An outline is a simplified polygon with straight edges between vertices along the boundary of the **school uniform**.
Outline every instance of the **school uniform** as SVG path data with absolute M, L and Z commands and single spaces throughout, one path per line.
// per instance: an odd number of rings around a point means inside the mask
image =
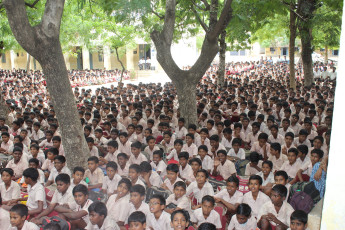
M 188 144 L 184 144 L 182 148 L 181 152 L 188 152 L 189 154 L 189 158 L 191 158 L 197 155 L 198 153 L 198 148 L 193 142 L 189 147 Z
M 259 141 L 255 141 L 257 142 L 252 143 L 252 146 L 250 150 L 252 152 L 256 152 L 263 157 L 264 157 L 264 148 L 266 148 L 266 153 L 269 158 L 271 154 L 270 153 L 270 144 L 268 143 L 266 143 L 266 145 L 262 147 L 259 145 Z
M 263 215 L 267 215 L 268 213 L 272 213 L 277 219 L 283 223 L 288 226 L 290 226 L 290 217 L 294 210 L 291 205 L 284 201 L 278 213 L 277 212 L 272 202 L 273 201 L 268 201 L 262 206 L 259 212 L 257 220 L 260 220 Z M 270 221 L 270 224 L 274 226 L 277 226 L 275 225 L 277 224 L 272 221 Z
M 277 157 L 272 155 L 267 159 L 273 163 L 273 167 L 272 171 L 276 171 L 280 170 L 280 169 L 285 162 L 288 162 L 288 157 L 284 154 L 280 153 L 280 155 L 278 159 L 276 158 Z
M 253 230 L 257 229 L 257 223 L 256 219 L 252 216 L 248 219 L 246 223 L 242 224 L 239 223 L 237 219 L 236 215 L 233 215 L 229 224 L 228 229 L 229 230 L 234 230 L 232 229 L 241 230 Z
M 280 170 L 286 171 L 286 172 L 290 178 L 295 178 L 295 177 L 297 173 L 297 172 L 301 167 L 300 163 L 296 161 L 296 162 L 291 165 L 289 161 L 285 162 L 282 166 Z
M 102 189 L 107 190 L 107 193 L 110 194 L 114 193 L 115 189 L 116 191 L 118 186 L 119 181 L 123 178 L 120 175 L 116 174 L 115 174 L 113 178 L 114 179 L 111 179 L 107 176 L 104 177 L 103 182 Z
M 139 185 L 137 184 L 142 185 L 146 190 L 146 186 L 144 182 L 139 178 L 138 178 L 135 184 L 135 185 Z
M 52 204 L 56 203 L 60 205 L 72 203 L 75 201 L 72 192 L 73 189 L 70 185 L 64 194 L 63 194 L 57 190 L 56 189 L 52 198 L 51 203 Z
M 99 154 L 98 149 L 96 146 L 92 146 L 92 149 L 90 151 L 90 156 L 95 156 L 99 158 Z
M 174 183 L 171 183 L 171 182 L 168 178 L 164 180 L 164 183 L 168 188 L 172 193 L 174 188 L 175 183 L 179 181 L 184 181 L 178 177 L 177 177 Z
M 205 156 L 204 159 L 202 159 L 201 158 L 198 154 L 197 158 L 201 159 L 202 162 L 202 169 L 208 170 L 212 170 L 214 167 L 214 162 L 210 156 L 208 155 Z
M 129 141 L 128 141 L 124 144 L 123 145 L 121 141 L 118 141 L 118 152 L 122 153 L 126 153 L 129 157 L 131 154 L 131 144 L 133 144 Z
M 183 209 L 189 212 L 191 212 L 191 203 L 189 199 L 186 195 L 184 195 L 181 197 L 177 199 L 175 198 L 175 194 L 172 194 L 167 198 L 166 203 L 168 206 L 171 203 L 175 204 L 177 207 L 178 208 Z
M 303 142 L 301 142 L 303 143 L 299 142 L 299 137 L 298 137 L 294 138 L 294 140 L 293 144 L 296 148 L 300 145 L 305 145 L 309 148 L 307 149 L 311 148 L 311 143 L 308 138 Z
M 119 152 L 118 151 L 117 149 L 114 153 L 112 153 L 108 152 L 106 156 L 103 158 L 108 161 L 112 161 L 116 163 L 117 163 L 117 156 Z
M 43 152 L 40 150 L 37 155 L 36 159 L 39 160 L 39 165 L 42 166 L 45 160 L 45 156 Z M 27 158 L 28 161 L 33 158 L 34 158 L 32 154 L 29 154 Z
M 12 153 L 13 147 L 13 141 L 9 140 L 8 141 L 7 143 L 3 142 L 1 144 L 1 148 L 5 149 L 7 152 Z
M 73 179 L 72 177 L 70 186 L 73 191 L 73 188 L 77 185 L 79 185 L 74 183 L 74 177 Z M 88 184 L 83 180 L 82 180 L 78 183 L 84 185 L 87 187 L 88 187 Z
M 74 212 L 85 211 L 88 213 L 82 217 L 82 220 L 87 224 L 91 223 L 90 222 L 88 209 L 89 207 L 93 202 L 92 200 L 88 199 L 82 208 L 81 205 L 77 205 L 76 201 L 69 204 L 70 210 L 71 208 Z
M 269 183 L 275 184 L 273 183 L 275 183 L 274 176 L 273 172 L 270 172 L 267 178 L 265 180 L 264 177 L 262 170 L 261 172 L 257 173 L 256 175 L 260 176 L 261 177 L 263 181 L 262 186 L 265 186 Z
M 295 130 L 290 127 L 288 127 L 287 130 L 284 130 L 284 128 L 279 128 L 278 134 L 284 137 L 285 137 L 286 133 L 290 132 L 295 133 Z M 298 131 L 299 133 L 299 130 Z
M 40 140 L 45 137 L 45 135 L 43 131 L 39 129 L 37 132 L 34 130 L 33 129 L 31 136 L 30 134 L 30 138 L 33 140 L 37 140 L 36 141 Z
M 312 164 L 310 159 L 307 155 L 303 161 L 299 158 L 296 160 L 300 165 L 300 169 L 302 170 L 302 174 L 304 174 L 310 176 L 311 174 L 312 168 Z
M 6 190 L 6 186 L 4 182 L 0 183 L 0 191 L 1 197 L 3 201 L 9 201 L 11 200 L 20 198 L 21 193 L 20 188 L 20 186 L 15 182 L 11 180 L 10 185 Z
M 252 145 L 256 142 L 258 141 L 258 137 L 261 132 L 259 131 L 255 134 L 252 133 L 254 132 L 250 132 L 247 137 L 247 140 L 245 140 L 251 144 L 249 145 Z
M 166 156 L 167 161 L 168 160 L 173 159 L 171 160 L 179 161 L 178 156 L 176 149 L 172 149 L 170 153 L 168 153 L 170 154 Z
M 184 169 L 183 170 L 181 164 L 179 167 L 179 173 L 180 177 L 185 179 L 186 180 L 192 176 L 193 176 L 193 170 L 191 166 L 187 163 Z
M 162 179 L 167 175 L 167 174 L 166 170 L 167 166 L 163 160 L 161 160 L 157 165 L 153 162 L 150 163 L 151 167 L 152 167 L 153 171 L 160 172 L 160 174 L 159 174 Z
M 1 225 L 5 230 L 9 229 L 10 225 L 11 227 L 10 220 L 10 216 L 9 211 L 6 210 L 0 207 L 0 221 Z
M 130 205 L 128 216 L 130 216 L 133 212 L 140 211 L 144 213 L 146 217 L 149 212 L 150 214 L 150 208 L 148 204 L 143 201 L 138 209 L 136 209 L 134 205 L 131 203 L 129 203 L 129 207 Z M 126 220 L 126 224 L 128 219 L 128 217 Z
M 53 144 L 52 139 L 49 143 L 47 140 L 48 139 L 43 140 L 39 145 L 39 147 L 44 149 L 47 148 L 53 147 Z
M 237 190 L 235 192 L 233 195 L 234 196 L 230 196 L 227 190 L 228 189 L 223 189 L 215 195 L 216 198 L 220 198 L 224 200 L 229 203 L 233 204 L 234 205 L 238 203 L 239 204 L 241 204 L 243 200 L 243 193 Z
M 137 164 L 139 165 L 144 161 L 148 161 L 148 160 L 145 155 L 144 155 L 141 153 L 139 153 L 139 155 L 137 157 L 132 154 L 131 154 L 128 162 L 131 166 L 133 164 Z
M 53 181 L 53 183 L 55 183 L 55 179 L 59 174 L 64 173 L 69 175 L 70 176 L 71 176 L 71 172 L 67 166 L 64 166 L 59 173 L 55 167 L 51 170 L 48 180 L 49 181 Z
M 101 139 L 95 138 L 95 145 L 102 146 L 106 146 L 108 143 L 110 141 L 103 136 L 100 138 Z
M 199 226 L 203 223 L 207 222 L 209 223 L 213 223 L 216 227 L 218 229 L 222 228 L 222 223 L 221 225 L 220 217 L 219 213 L 214 210 L 211 211 L 209 215 L 205 220 L 205 218 L 202 211 L 202 208 L 197 208 L 191 216 L 191 222 L 195 223 Z
M 119 164 L 118 170 L 118 174 L 123 177 L 128 177 L 129 171 L 129 166 L 128 161 L 123 169 L 122 169 L 120 165 Z
M 171 220 L 170 214 L 164 211 L 163 211 L 160 216 L 159 219 L 156 219 L 153 213 L 148 213 L 146 221 L 147 227 L 156 230 L 166 230 L 171 229 L 171 228 L 170 224 Z
M 245 153 L 244 149 L 240 148 L 239 149 L 238 153 L 237 154 L 233 148 L 231 148 L 227 154 L 228 156 L 232 157 L 236 157 L 242 160 L 246 159 L 245 158 Z
M 259 172 L 256 168 L 250 166 L 251 162 L 247 163 L 245 171 L 245 174 L 246 176 L 255 175 Z M 263 161 L 261 160 L 260 159 L 257 166 L 260 168 L 262 168 L 262 165 Z
M 188 133 L 187 129 L 183 126 L 182 128 L 177 127 L 175 130 L 175 134 L 177 139 L 183 139 L 186 135 Z
M 285 145 L 285 140 L 284 136 L 283 136 L 279 134 L 278 134 L 276 139 L 273 135 L 269 135 L 268 140 L 269 143 L 278 143 L 282 146 L 284 143 Z
M 155 145 L 153 149 L 151 150 L 149 146 L 145 147 L 144 152 L 148 153 L 148 154 L 150 157 L 150 159 L 148 160 L 152 161 L 153 159 L 153 152 L 158 151 L 156 150 L 160 150 L 158 146 Z
M 42 201 L 43 203 L 43 209 L 46 209 L 47 207 L 45 190 L 42 184 L 38 183 L 36 183 L 32 188 L 29 184 L 27 189 L 28 195 L 28 197 L 26 205 L 28 207 L 29 211 L 32 210 L 37 209 L 38 207 L 38 201 Z
M 118 194 L 113 194 L 115 195 L 111 195 L 106 204 L 106 205 L 108 212 L 108 216 L 110 216 L 115 219 L 116 222 L 122 221 L 120 222 L 125 222 L 129 212 L 130 207 L 129 202 L 130 195 L 128 194 L 116 201 L 116 196 L 117 198 Z
M 26 219 L 24 223 L 24 224 L 21 230 L 39 230 L 40 228 L 35 224 L 31 222 L 28 222 Z M 10 230 L 16 230 L 19 228 L 15 227 L 12 227 L 12 225 L 7 229 Z M 2 226 L 2 223 L 1 224 Z
M 235 138 L 232 138 L 229 140 L 224 137 L 223 137 L 220 143 L 226 148 L 231 149 L 232 147 L 232 143 L 234 139 Z
M 14 159 L 10 160 L 6 166 L 6 168 L 10 168 L 13 169 L 14 173 L 14 177 L 21 177 L 23 173 L 24 170 L 28 168 L 28 161 L 24 160 L 22 156 L 18 163 L 16 163 L 15 164 Z
M 89 178 L 89 185 L 93 185 L 101 183 L 103 183 L 104 178 L 104 174 L 102 170 L 103 169 L 101 169 L 97 167 L 94 171 L 95 172 L 91 172 L 90 168 L 89 170 L 88 168 L 85 172 L 84 179 L 87 178 Z
M 214 196 L 214 191 L 212 186 L 207 180 L 201 189 L 200 190 L 196 181 L 194 181 L 187 187 L 186 192 L 186 196 L 188 197 L 191 195 L 193 195 L 196 200 L 197 200 L 198 204 L 201 204 L 202 198 L 206 195 Z
M 257 218 L 258 215 L 261 207 L 263 207 L 261 206 L 267 202 L 271 202 L 270 198 L 267 195 L 260 191 L 259 192 L 256 200 L 253 199 L 253 196 L 251 191 L 247 193 L 246 193 L 243 198 L 243 203 L 246 203 L 251 207 L 252 211 L 252 216 L 256 218 Z
M 120 230 L 120 229 L 116 222 L 112 217 L 108 216 L 104 219 L 103 225 L 99 228 L 100 227 L 96 224 L 97 225 L 92 225 L 92 224 L 90 221 L 88 224 L 85 228 L 87 230 Z
M 221 162 L 216 169 L 218 174 L 223 177 L 224 180 L 227 180 L 232 174 L 236 174 L 236 169 L 234 163 L 229 160 L 226 160 L 223 165 Z

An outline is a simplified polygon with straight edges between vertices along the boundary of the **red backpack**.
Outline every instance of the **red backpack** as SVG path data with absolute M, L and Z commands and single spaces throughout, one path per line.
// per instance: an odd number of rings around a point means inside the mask
M 54 223 L 59 225 L 61 229 L 62 230 L 71 230 L 71 224 L 65 220 L 64 220 L 57 216 L 54 216 L 47 219 L 44 219 L 43 221 L 41 230 L 48 224 L 50 223 Z

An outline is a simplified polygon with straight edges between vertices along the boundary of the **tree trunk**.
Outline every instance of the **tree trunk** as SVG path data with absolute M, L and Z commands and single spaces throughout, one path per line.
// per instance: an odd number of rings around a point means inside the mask
M 221 87 L 225 86 L 224 85 L 225 71 L 225 65 L 226 59 L 225 61 L 226 55 L 226 53 L 227 45 L 225 41 L 226 34 L 226 30 L 224 30 L 221 34 L 220 40 L 219 41 L 220 45 L 219 54 L 219 68 L 217 72 L 218 78 L 217 84 Z
M 311 42 L 312 38 L 310 33 L 309 28 L 301 28 L 300 30 L 302 51 L 301 54 L 304 76 L 304 85 L 308 87 L 312 86 L 313 80 L 313 68 L 312 53 L 313 51 Z
M 327 65 L 328 61 L 328 46 L 325 46 L 325 62 Z
M 5 124 L 10 125 L 8 119 L 9 109 L 7 105 L 4 97 L 3 94 L 0 94 L 0 117 L 5 119 Z
M 185 76 L 181 76 L 181 79 L 185 79 L 186 80 L 177 81 L 173 81 L 173 83 L 176 87 L 179 105 L 180 117 L 183 117 L 185 120 L 185 124 L 193 124 L 198 125 L 197 116 L 196 95 L 196 85 L 198 84 L 193 84 L 189 82 L 188 81 L 188 75 L 186 72 Z
M 72 169 L 77 166 L 86 166 L 88 156 L 90 152 L 86 143 L 77 110 L 75 99 L 71 87 L 59 39 L 61 19 L 63 12 L 64 4 L 65 0 L 47 0 L 44 13 L 40 24 L 34 27 L 31 26 L 28 19 L 24 0 L 3 0 L 4 4 L 11 29 L 18 43 L 32 56 L 41 64 L 47 83 L 47 88 L 52 100 L 58 121 L 60 125 L 62 141 L 69 168 Z
M 289 48 L 289 64 L 290 74 L 289 78 L 290 84 L 290 88 L 292 88 L 295 92 L 296 88 L 295 69 L 295 48 L 296 28 L 296 16 L 294 12 L 294 2 L 291 2 L 290 9 L 290 23 L 289 27 L 290 31 Z
M 27 59 L 26 72 L 29 73 L 30 67 L 30 63 L 31 55 L 29 54 L 27 54 Z
M 118 52 L 118 48 L 116 47 L 115 49 L 117 57 L 118 62 L 121 64 L 122 68 L 120 82 L 121 84 L 123 79 L 123 74 L 125 70 L 125 68 L 123 62 L 120 60 Z

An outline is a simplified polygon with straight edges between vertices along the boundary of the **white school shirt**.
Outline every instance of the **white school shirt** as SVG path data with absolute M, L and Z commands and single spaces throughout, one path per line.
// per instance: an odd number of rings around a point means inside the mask
M 212 170 L 214 167 L 214 162 L 210 156 L 208 155 L 206 155 L 202 161 L 202 169 L 208 170 Z M 197 159 L 198 157 L 201 161 L 201 158 L 198 154 Z
M 279 134 L 278 133 L 277 138 L 274 138 L 272 134 L 268 137 L 268 142 L 271 143 L 279 143 L 281 146 L 285 144 L 285 140 L 284 136 L 283 136 Z
M 272 155 L 267 159 L 273 163 L 273 167 L 272 171 L 276 171 L 280 170 L 280 169 L 285 162 L 288 162 L 288 157 L 284 154 L 280 153 L 280 155 L 278 159 L 276 158 L 277 157 Z
M 20 188 L 20 186 L 15 182 L 11 180 L 10 185 L 8 189 L 6 189 L 6 186 L 4 182 L 0 183 L 0 191 L 1 197 L 3 201 L 9 201 L 11 200 L 20 198 L 21 193 Z
M 60 205 L 67 204 L 75 202 L 74 197 L 72 193 L 73 188 L 70 185 L 69 187 L 64 194 L 61 193 L 57 190 L 55 190 L 54 194 L 51 201 L 51 204 L 56 203 Z
M 133 212 L 140 211 L 144 213 L 146 217 L 149 212 L 150 214 L 150 208 L 148 204 L 144 202 L 143 201 L 138 209 L 134 208 L 136 207 L 131 203 L 129 203 L 129 207 L 130 205 L 128 216 L 132 214 Z M 126 224 L 128 219 L 128 217 L 126 220 Z
M 151 150 L 149 146 L 145 147 L 144 152 L 148 153 L 148 154 L 150 157 L 150 159 L 148 160 L 152 161 L 153 159 L 153 152 L 158 151 L 156 150 L 160 150 L 158 146 L 155 145 L 153 149 Z
M 161 173 L 159 174 L 162 179 L 167 175 L 167 174 L 166 170 L 167 166 L 163 160 L 159 161 L 158 165 L 157 165 L 153 162 L 150 163 L 152 168 L 154 171 L 158 172 L 160 171 Z
M 223 137 L 220 143 L 226 148 L 230 148 L 231 150 L 232 146 L 232 143 L 234 139 L 233 136 L 230 141 L 224 137 Z
M 243 198 L 243 203 L 246 203 L 251 207 L 252 211 L 252 215 L 253 217 L 257 217 L 259 213 L 260 209 L 264 203 L 265 204 L 267 202 L 271 202 L 270 198 L 267 195 L 260 191 L 259 192 L 256 200 L 253 199 L 253 196 L 251 191 L 247 193 L 246 193 Z
M 51 172 L 54 167 L 54 161 L 52 161 L 48 159 L 46 159 L 43 163 L 41 169 L 43 170 L 47 170 Z
M 147 161 L 148 160 L 145 155 L 144 155 L 141 153 L 139 153 L 138 157 L 136 157 L 132 154 L 131 153 L 128 163 L 131 164 L 129 165 L 136 164 L 140 165 L 143 161 Z
M 86 215 L 81 218 L 85 221 L 86 224 L 90 223 L 89 216 L 88 207 L 89 209 L 89 207 L 93 202 L 92 200 L 88 199 L 84 205 L 83 207 L 82 207 L 75 202 L 75 201 L 69 204 L 70 209 L 71 209 L 76 212 L 82 211 L 86 211 L 87 213 Z
M 245 153 L 244 149 L 240 148 L 239 149 L 238 153 L 237 154 L 233 148 L 231 148 L 227 154 L 229 156 L 233 157 L 237 157 L 242 160 L 246 159 L 245 158 Z
M 178 126 L 177 128 L 176 126 L 175 133 L 177 139 L 181 139 L 186 136 L 186 135 L 188 132 L 186 128 L 184 127 L 181 128 L 181 130 Z
M 277 212 L 272 202 L 273 201 L 268 201 L 262 206 L 259 212 L 257 220 L 261 220 L 260 219 L 263 215 L 267 215 L 268 213 L 272 213 L 276 218 L 285 224 L 285 225 L 290 226 L 290 217 L 294 210 L 291 205 L 284 201 L 278 213 Z M 272 221 L 269 223 L 275 226 L 277 224 Z
M 104 177 L 103 182 L 102 189 L 108 190 L 107 191 L 108 194 L 114 193 L 115 189 L 116 191 L 118 186 L 119 181 L 123 178 L 120 175 L 116 174 L 115 174 L 113 178 L 114 179 L 111 179 L 107 176 Z
M 117 224 L 116 220 L 111 217 L 112 216 L 107 216 L 104 220 L 103 224 L 100 229 L 97 224 L 93 226 L 91 222 L 89 222 L 85 229 L 88 230 L 120 230 L 119 226 Z
M 205 220 L 205 218 L 202 211 L 202 208 L 197 208 L 191 216 L 191 222 L 196 223 L 197 223 L 198 226 L 202 224 L 203 223 L 207 222 L 209 223 L 213 223 L 216 227 L 218 229 L 222 228 L 222 223 L 221 225 L 220 217 L 219 213 L 214 210 L 211 211 L 209 215 Z
M 128 141 L 124 144 L 121 143 L 121 141 L 118 141 L 118 151 L 121 153 L 126 153 L 128 157 L 129 156 L 131 155 L 131 144 L 133 144 L 129 141 Z
M 147 226 L 148 227 L 150 227 L 155 230 L 170 230 L 171 228 L 170 224 L 171 220 L 170 214 L 164 211 L 163 211 L 161 215 L 158 220 L 155 218 L 154 214 L 150 212 L 147 216 L 147 222 L 146 220 Z
M 261 172 L 257 172 L 259 173 L 255 174 L 261 177 L 263 181 L 262 186 L 266 186 L 268 183 L 272 183 L 273 185 L 275 183 L 274 176 L 273 172 L 270 172 L 270 173 L 266 179 L 265 181 L 264 176 L 262 170 Z
M 193 170 L 191 166 L 187 163 L 184 169 L 183 170 L 181 164 L 179 167 L 179 175 L 186 180 L 187 180 L 191 177 L 193 176 Z
M 118 171 L 118 173 L 119 175 L 124 177 L 128 177 L 129 171 L 129 166 L 128 162 L 127 162 L 123 170 L 119 164 Z
M 95 156 L 99 158 L 99 154 L 98 149 L 96 146 L 93 146 L 90 152 L 90 156 Z
M 231 175 L 235 173 L 236 175 L 236 169 L 234 163 L 227 159 L 223 165 L 221 162 L 217 168 L 217 172 L 225 179 L 223 180 L 227 180 Z
M 281 136 L 285 137 L 285 134 L 289 132 L 295 133 L 295 130 L 290 127 L 289 126 L 285 132 L 284 129 L 285 128 L 279 128 L 278 134 L 283 135 Z
M 154 171 L 152 171 L 150 176 L 149 179 L 150 182 L 152 186 L 160 187 L 163 182 L 162 179 L 158 173 Z
M 184 195 L 176 200 L 175 195 L 176 194 L 172 194 L 167 198 L 166 203 L 168 206 L 171 203 L 175 204 L 178 208 L 183 209 L 189 212 L 191 212 L 191 202 L 187 196 L 185 195 Z
M 302 174 L 306 174 L 306 175 L 310 176 L 312 171 L 312 163 L 309 157 L 307 155 L 303 161 L 299 158 L 296 160 L 300 165 L 300 169 L 302 170 Z
M 268 143 L 266 143 L 266 145 L 262 147 L 260 146 L 259 141 L 255 141 L 257 142 L 252 143 L 251 142 L 252 146 L 250 150 L 252 152 L 256 152 L 263 157 L 264 157 L 264 149 L 266 146 L 266 151 L 267 157 L 270 157 L 271 153 L 270 155 L 270 144 Z
M 38 201 L 43 201 L 43 209 L 46 209 L 47 207 L 45 190 L 42 184 L 38 183 L 36 183 L 32 188 L 29 184 L 27 189 L 28 193 L 28 198 L 26 206 L 27 206 L 29 210 L 33 210 L 38 208 Z
M 189 157 L 191 158 L 197 155 L 198 153 L 198 148 L 193 142 L 189 147 L 188 144 L 184 144 L 182 148 L 181 152 L 187 152 L 189 153 Z
M 0 221 L 1 225 L 3 228 L 4 229 L 9 229 L 10 225 L 11 227 L 10 220 L 10 216 L 9 211 L 6 210 L 0 207 Z
M 296 160 L 296 162 L 295 163 L 291 165 L 289 161 L 285 162 L 282 166 L 280 170 L 286 171 L 286 172 L 290 178 L 295 178 L 297 173 L 297 172 L 301 167 L 300 163 Z
M 188 197 L 191 195 L 193 195 L 196 200 L 197 200 L 198 204 L 201 204 L 202 198 L 206 195 L 214 196 L 214 191 L 212 186 L 207 180 L 204 185 L 200 190 L 196 181 L 194 181 L 187 187 L 186 192 L 186 196 Z
M 71 172 L 67 166 L 64 166 L 59 173 L 55 167 L 51 170 L 48 180 L 53 181 L 53 183 L 55 183 L 55 179 L 59 174 L 64 173 L 69 175 L 70 176 L 71 176 Z
M 43 171 L 41 169 L 37 169 L 39 174 L 39 176 L 37 180 L 38 183 L 44 184 L 45 180 L 45 176 Z M 20 181 L 21 185 L 22 184 L 25 182 L 24 177 L 23 175 Z
M 173 159 L 171 160 L 179 161 L 178 156 L 176 149 L 172 149 L 169 154 L 169 155 L 166 156 L 167 161 L 168 160 Z
M 31 222 L 29 222 L 26 220 L 25 220 L 24 224 L 21 230 L 39 230 L 40 228 L 35 224 Z M 12 225 L 7 229 L 10 230 L 17 230 L 18 228 L 16 227 L 12 227 Z
M 236 215 L 233 215 L 229 224 L 228 229 L 229 230 L 234 230 L 232 229 L 241 230 L 256 230 L 257 228 L 257 220 L 252 216 L 249 218 L 245 224 L 240 224 L 237 219 Z
M 297 138 L 294 138 L 293 144 L 296 148 L 300 145 L 305 145 L 309 148 L 307 149 L 311 148 L 311 144 L 309 140 L 307 138 L 304 142 L 300 143 L 299 141 L 299 137 L 295 137 Z
M 108 215 L 112 217 L 118 222 L 118 221 L 125 222 L 129 212 L 130 207 L 129 203 L 130 195 L 128 194 L 125 196 L 116 201 L 115 201 L 118 194 L 111 195 L 107 202 L 106 205 L 108 211 Z
M 215 197 L 220 198 L 233 205 L 237 204 L 235 203 L 241 204 L 243 200 L 243 193 L 237 190 L 236 191 L 233 195 L 233 196 L 230 197 L 229 193 L 228 193 L 227 189 L 223 189 L 215 195 Z
M 178 177 L 177 177 L 174 183 L 172 184 L 170 180 L 168 178 L 164 180 L 164 183 L 168 188 L 171 192 L 173 192 L 174 186 L 175 183 L 179 181 L 184 181 Z
M 74 177 L 73 179 L 72 177 L 70 186 L 72 189 L 73 191 L 73 188 L 77 185 L 79 185 L 74 183 Z M 87 187 L 88 187 L 88 184 L 83 180 L 82 180 L 78 183 L 84 185 Z
M 108 152 L 106 156 L 103 158 L 108 161 L 112 161 L 116 163 L 118 162 L 117 160 L 117 156 L 119 153 L 117 149 L 114 153 L 112 153 Z

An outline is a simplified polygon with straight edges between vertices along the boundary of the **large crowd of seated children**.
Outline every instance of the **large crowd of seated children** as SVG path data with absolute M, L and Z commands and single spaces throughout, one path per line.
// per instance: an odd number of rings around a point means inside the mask
M 9 71 L 0 70 L 2 95 L 5 99 L 9 110 L 8 117 L 0 117 L 1 144 L 0 149 L 1 170 L 0 185 L 0 229 L 36 230 L 40 228 L 49 230 L 60 229 L 57 224 L 46 222 L 53 217 L 59 217 L 60 221 L 70 223 L 72 229 L 102 230 L 135 229 L 165 230 L 170 229 L 238 229 L 242 230 L 263 229 L 307 229 L 308 214 L 304 210 L 294 210 L 290 197 L 293 192 L 292 186 L 312 183 L 322 199 L 325 192 L 326 179 L 334 100 L 335 80 L 328 78 L 315 78 L 315 83 L 307 89 L 298 78 L 296 90 L 289 89 L 288 73 L 284 62 L 273 63 L 263 61 L 259 62 L 229 64 L 224 87 L 216 86 L 216 66 L 211 66 L 197 87 L 197 124 L 188 124 L 180 114 L 176 90 L 172 84 L 130 84 L 116 88 L 98 88 L 95 92 L 79 88 L 74 89 L 80 118 L 90 152 L 86 167 L 72 167 L 66 160 L 65 153 L 58 122 L 49 95 L 42 81 L 43 77 L 39 72 Z M 72 82 L 76 83 L 83 78 L 79 72 L 71 72 Z M 90 71 L 88 76 L 99 75 L 111 76 L 112 73 Z M 30 75 L 36 76 L 35 81 L 24 81 Z M 323 67 L 323 63 L 315 63 L 315 71 Z

